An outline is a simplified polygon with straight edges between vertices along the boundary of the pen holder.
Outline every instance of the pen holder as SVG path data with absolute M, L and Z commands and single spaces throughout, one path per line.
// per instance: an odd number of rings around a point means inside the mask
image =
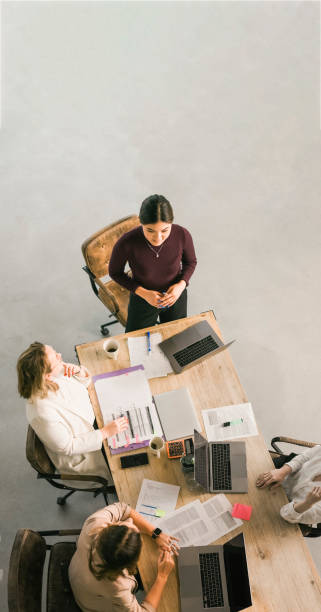
M 181 457 L 180 461 L 183 473 L 191 472 L 194 472 L 194 455 L 192 454 L 188 454 Z

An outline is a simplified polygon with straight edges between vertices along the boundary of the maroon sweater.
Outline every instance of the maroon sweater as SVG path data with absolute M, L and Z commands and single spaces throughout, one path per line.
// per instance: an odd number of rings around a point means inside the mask
M 183 279 L 187 284 L 195 269 L 197 262 L 192 238 L 188 230 L 176 224 L 172 224 L 171 233 L 161 246 L 157 247 L 151 245 L 155 252 L 159 252 L 159 259 L 148 245 L 141 226 L 137 227 L 123 235 L 114 246 L 109 265 L 109 274 L 112 279 L 133 293 L 139 285 L 149 290 L 166 291 L 170 285 Z M 125 272 L 124 269 L 127 261 L 134 277 L 130 278 Z

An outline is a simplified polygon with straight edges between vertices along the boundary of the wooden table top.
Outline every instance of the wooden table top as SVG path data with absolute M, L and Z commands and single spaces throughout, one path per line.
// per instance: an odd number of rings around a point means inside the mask
M 282 487 L 272 492 L 268 490 L 258 490 L 254 484 L 258 473 L 271 469 L 273 465 L 262 435 L 246 438 L 248 481 L 248 494 L 228 494 L 228 499 L 233 504 L 237 502 L 251 505 L 253 509 L 250 521 L 244 521 L 242 526 L 217 541 L 220 545 L 243 530 L 245 542 L 253 605 L 247 609 L 257 612 L 304 612 L 321 610 L 321 581 L 309 551 L 299 528 L 284 521 L 279 514 L 280 507 L 288 502 Z M 179 374 L 149 380 L 152 395 L 185 386 L 189 389 L 202 426 L 201 410 L 248 401 L 233 364 L 228 349 L 209 358 Z M 169 460 L 164 451 L 159 459 L 149 453 L 149 465 L 121 470 L 119 455 L 111 455 L 105 442 L 106 451 L 119 499 L 135 508 L 142 482 L 144 478 L 180 485 L 177 508 L 198 498 L 203 502 L 212 495 L 188 489 L 178 460 Z M 113 337 L 121 343 L 117 361 L 107 358 L 103 350 L 104 339 L 75 347 L 80 363 L 88 368 L 92 375 L 130 367 L 126 337 L 144 335 L 147 330 L 141 330 Z M 144 541 L 139 565 L 139 569 L 146 592 L 151 586 L 156 576 L 157 564 L 157 547 L 149 537 L 143 536 Z M 191 317 L 160 325 L 149 330 L 161 332 L 164 339 L 205 318 L 221 337 L 220 331 L 212 311 Z M 172 571 L 158 608 L 158 612 L 178 612 L 180 608 L 177 572 Z M 99 427 L 103 426 L 102 418 L 95 391 L 92 384 L 89 392 Z

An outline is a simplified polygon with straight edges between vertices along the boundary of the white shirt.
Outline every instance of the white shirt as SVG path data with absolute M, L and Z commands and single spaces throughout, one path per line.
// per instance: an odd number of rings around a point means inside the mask
M 294 523 L 314 524 L 321 522 L 321 501 L 316 503 L 308 510 L 300 514 L 294 510 L 294 503 L 303 502 L 308 494 L 316 486 L 321 486 L 321 481 L 313 481 L 313 478 L 321 473 L 321 445 L 316 445 L 295 457 L 285 465 L 292 467 L 292 472 L 287 476 L 282 485 L 285 490 L 287 495 L 291 502 L 283 506 L 280 511 L 281 516 L 289 522 Z
M 111 480 L 110 472 L 101 452 L 102 440 L 101 431 L 93 428 L 94 415 L 87 389 L 91 377 L 82 378 L 78 376 L 69 377 L 61 375 L 53 379 L 59 386 L 58 391 L 49 391 L 47 397 L 43 398 L 35 397 L 32 402 L 28 402 L 26 408 L 28 421 L 44 445 L 49 456 L 55 466 L 60 473 L 78 473 L 99 475 Z

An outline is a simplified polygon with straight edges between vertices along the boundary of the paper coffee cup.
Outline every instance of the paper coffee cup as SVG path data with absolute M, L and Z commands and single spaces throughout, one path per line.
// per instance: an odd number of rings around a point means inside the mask
M 154 436 L 150 441 L 149 446 L 150 452 L 158 457 L 156 458 L 160 458 L 160 453 L 161 451 L 164 447 L 164 442 L 162 438 L 157 436 Z
M 112 339 L 107 339 L 109 340 L 105 340 L 103 344 L 103 348 L 108 358 L 113 359 L 117 359 L 119 351 L 119 344 L 116 340 Z

